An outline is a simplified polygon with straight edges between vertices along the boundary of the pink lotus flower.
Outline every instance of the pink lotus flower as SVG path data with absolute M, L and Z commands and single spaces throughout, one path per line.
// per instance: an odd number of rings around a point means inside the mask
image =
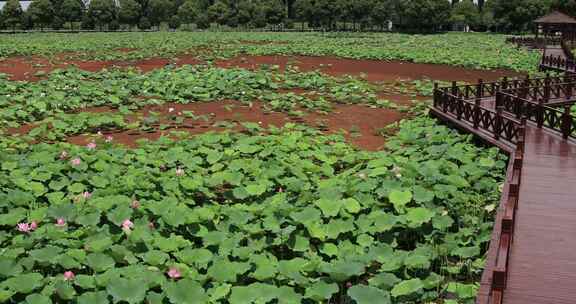
M 181 273 L 177 268 L 173 267 L 172 267 L 167 271 L 167 275 L 171 278 L 173 279 L 177 279 L 181 278 Z
M 113 137 L 109 135 L 105 138 L 105 142 L 108 143 L 109 143 L 113 141 Z
M 351 282 L 347 282 L 345 286 L 346 286 L 347 290 L 348 289 L 352 287 L 352 283 Z
M 176 176 L 183 176 L 185 173 L 184 169 L 180 168 L 177 168 L 176 171 Z
M 284 191 L 285 190 L 281 187 L 278 188 L 278 193 L 283 193 Z
M 32 221 L 30 225 L 30 230 L 32 230 L 32 231 L 37 229 L 38 227 L 38 225 L 36 221 Z
M 172 107 L 171 106 L 168 110 L 169 113 L 171 113 L 175 111 L 176 110 Z
M 126 221 L 123 221 L 122 225 L 122 229 L 127 230 L 128 230 L 132 229 L 134 225 L 133 222 L 128 219 L 124 220 Z
M 18 231 L 22 232 L 27 233 L 31 231 L 30 225 L 27 223 L 19 223 L 17 226 Z
M 66 221 L 62 218 L 59 218 L 56 220 L 56 224 L 55 225 L 59 227 L 62 227 L 66 225 Z
M 96 148 L 97 146 L 95 142 L 91 142 L 87 144 L 86 147 L 90 150 L 92 150 Z
M 74 272 L 70 271 L 66 271 L 65 273 L 64 271 L 64 280 L 69 281 L 74 280 L 75 276 Z
M 86 191 L 82 193 L 82 197 L 85 199 L 89 199 L 92 195 L 93 194 L 87 191 Z
M 77 166 L 81 164 L 81 160 L 78 158 L 73 159 L 71 160 L 71 164 L 74 166 Z
M 133 200 L 131 203 L 131 208 L 136 209 L 137 209 L 141 206 L 139 201 L 137 200 Z
M 148 225 L 149 229 L 155 229 L 155 225 L 154 222 L 149 222 Z
M 62 151 L 60 154 L 59 158 L 62 160 L 66 159 L 68 158 L 68 154 L 67 151 Z
M 366 179 L 366 177 L 367 177 L 365 173 L 360 173 L 359 172 L 358 177 L 362 179 Z

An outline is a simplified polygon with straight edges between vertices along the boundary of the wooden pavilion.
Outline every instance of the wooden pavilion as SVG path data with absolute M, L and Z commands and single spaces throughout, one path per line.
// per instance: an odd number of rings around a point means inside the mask
M 576 19 L 570 16 L 558 11 L 554 11 L 549 14 L 535 20 L 534 22 L 536 26 L 536 38 L 538 39 L 539 35 L 542 35 L 544 39 L 549 38 L 560 38 L 563 40 L 576 41 Z

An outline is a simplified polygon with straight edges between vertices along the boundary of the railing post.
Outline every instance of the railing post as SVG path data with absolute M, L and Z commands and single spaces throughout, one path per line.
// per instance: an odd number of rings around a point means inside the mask
M 473 126 L 476 130 L 478 128 L 480 121 L 481 112 L 480 111 L 480 100 L 478 99 L 476 99 L 474 105 L 473 122 Z
M 526 98 L 528 94 L 528 88 L 530 84 L 530 77 L 531 76 L 527 75 L 524 81 L 524 84 L 520 90 L 521 94 L 520 96 L 523 98 Z
M 467 101 L 470 97 L 470 85 L 466 85 L 465 88 L 465 97 Z
M 504 90 L 508 88 L 508 78 L 505 76 L 504 76 L 502 81 L 501 84 L 501 88 Z
M 484 97 L 483 90 L 484 88 L 483 79 L 479 79 L 478 81 L 477 88 L 477 98 L 481 98 Z
M 572 124 L 572 117 L 570 114 L 571 110 L 571 106 L 569 105 L 565 105 L 564 107 L 564 111 L 562 116 L 561 131 L 564 139 L 568 139 L 569 135 L 570 136 Z
M 445 113 L 447 113 L 447 109 L 449 98 L 449 97 L 448 93 L 447 88 L 443 88 L 442 101 L 442 111 Z
M 520 121 L 521 124 L 519 129 L 518 136 L 516 153 L 520 155 L 524 154 L 525 147 L 525 143 L 526 123 L 526 118 L 523 117 Z
M 517 118 L 521 118 L 522 117 L 523 107 L 522 100 L 518 96 L 514 96 L 514 100 L 513 111 Z
M 458 95 L 457 92 L 457 83 L 456 81 L 452 81 L 451 91 L 452 95 L 456 96 Z
M 433 106 L 436 108 L 438 105 L 440 95 L 438 89 L 438 83 L 436 82 L 434 82 L 434 93 Z
M 544 89 L 544 99 L 546 103 L 548 103 L 550 99 L 550 88 L 551 90 L 550 83 L 550 76 L 551 75 L 547 74 L 545 79 L 544 82 L 545 82 Z
M 497 140 L 499 140 L 502 126 L 502 109 L 503 108 L 500 107 L 496 108 L 496 113 L 494 125 L 494 138 Z
M 461 120 L 463 111 L 464 111 L 464 102 L 461 98 L 455 97 L 456 107 L 456 115 L 458 120 Z
M 537 112 L 537 116 L 536 118 L 537 122 L 537 126 L 538 128 L 542 128 L 544 121 L 544 101 L 541 99 L 538 100 Z

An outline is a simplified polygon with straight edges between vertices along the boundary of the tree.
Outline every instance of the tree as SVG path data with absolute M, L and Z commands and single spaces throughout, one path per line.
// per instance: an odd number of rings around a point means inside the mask
M 8 0 L 5 5 L 2 11 L 2 16 L 5 24 L 10 27 L 14 30 L 16 27 L 16 25 L 20 23 L 23 13 L 22 9 L 18 0 Z
M 153 25 L 159 26 L 161 22 L 167 21 L 172 12 L 171 12 L 173 5 L 169 0 L 150 0 L 148 4 L 149 14 L 148 12 L 148 17 L 150 21 Z
M 95 23 L 101 29 L 104 24 L 108 24 L 113 21 L 117 19 L 117 8 L 114 0 L 91 0 L 89 8 L 87 14 Z
M 249 0 L 244 0 L 239 3 L 238 2 L 237 11 L 237 18 L 239 25 L 247 25 L 254 21 L 254 17 L 257 9 L 253 2 Z
M 370 11 L 370 17 L 373 23 L 383 29 L 386 24 L 390 21 L 391 17 L 392 5 L 391 1 L 385 0 L 375 0 L 372 8 Z
M 554 0 L 551 6 L 552 11 L 553 10 L 557 10 L 572 16 L 576 16 L 576 1 L 572 0 Z
M 175 30 L 179 28 L 181 24 L 181 22 L 178 16 L 179 15 L 174 15 L 169 19 L 168 24 L 168 25 L 171 30 Z
M 340 16 L 341 9 L 341 5 L 335 5 L 333 1 L 329 0 L 302 0 L 297 3 L 296 9 L 299 17 L 303 20 L 307 21 L 311 27 L 316 27 L 333 28 L 337 16 Z
M 64 22 L 60 17 L 56 16 L 55 15 L 50 25 L 52 29 L 57 30 L 62 29 L 64 26 Z
M 472 0 L 462 0 L 453 6 L 451 14 L 451 18 L 450 20 L 456 24 L 464 26 L 475 27 L 480 24 L 480 14 L 479 9 L 476 4 L 474 4 Z
M 495 25 L 494 13 L 493 6 L 494 1 L 489 1 L 482 7 L 480 15 L 480 24 L 482 28 L 482 30 L 487 30 L 492 29 Z
M 61 5 L 60 14 L 61 17 L 64 22 L 78 22 L 82 20 L 83 14 L 85 8 L 83 2 L 79 0 L 64 0 Z
M 508 31 L 523 31 L 529 29 L 532 23 L 532 21 L 548 12 L 551 6 L 552 2 L 551 0 L 492 0 L 487 2 L 487 4 L 492 4 L 494 15 L 496 25 L 501 29 Z
M 282 1 L 286 8 L 286 16 L 291 19 L 295 17 L 294 10 L 294 4 L 295 4 L 297 0 L 282 0 Z
M 138 28 L 141 30 L 149 30 L 151 28 L 151 24 L 147 17 L 142 17 L 139 22 L 138 24 Z
M 180 21 L 186 24 L 190 24 L 196 22 L 200 10 L 198 2 L 193 0 L 186 0 L 178 9 L 178 14 Z
M 141 8 L 138 2 L 134 0 L 121 0 L 120 3 L 119 16 L 119 20 L 123 23 L 130 25 L 131 27 L 137 24 L 140 18 Z
M 226 24 L 227 19 L 230 15 L 230 11 L 229 7 L 225 2 L 221 0 L 217 0 L 215 3 L 208 8 L 208 15 L 210 19 L 210 21 L 215 22 L 218 24 L 222 25 Z
M 265 18 L 267 23 L 272 24 L 279 24 L 283 22 L 286 17 L 286 12 L 279 0 L 266 0 L 260 9 L 264 11 Z
M 41 26 L 41 28 L 51 24 L 54 18 L 54 10 L 52 4 L 50 0 L 34 0 L 30 5 L 27 12 L 32 20 L 33 23 Z
M 34 27 L 34 23 L 30 14 L 28 9 L 28 11 L 23 12 L 22 19 L 21 17 L 22 22 L 21 25 L 23 29 L 28 30 L 35 28 Z M 2 23 L 1 17 L 0 16 L 0 26 Z
M 92 18 L 87 14 L 82 17 L 81 26 L 81 28 L 85 30 L 93 30 L 95 27 L 95 23 L 93 18 Z
M 445 0 L 406 0 L 403 15 L 404 21 L 409 28 L 417 29 L 420 31 L 435 31 L 449 20 L 451 7 L 449 2 Z

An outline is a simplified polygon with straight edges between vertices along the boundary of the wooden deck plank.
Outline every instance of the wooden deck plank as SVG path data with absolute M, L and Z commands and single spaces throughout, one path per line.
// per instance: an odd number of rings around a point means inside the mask
M 576 156 L 576 145 L 561 138 L 543 129 L 539 129 L 529 126 L 527 132 L 522 180 L 516 220 L 514 239 L 511 250 L 508 281 L 503 300 L 503 304 L 527 304 L 531 303 L 546 304 L 571 304 L 576 302 Z

